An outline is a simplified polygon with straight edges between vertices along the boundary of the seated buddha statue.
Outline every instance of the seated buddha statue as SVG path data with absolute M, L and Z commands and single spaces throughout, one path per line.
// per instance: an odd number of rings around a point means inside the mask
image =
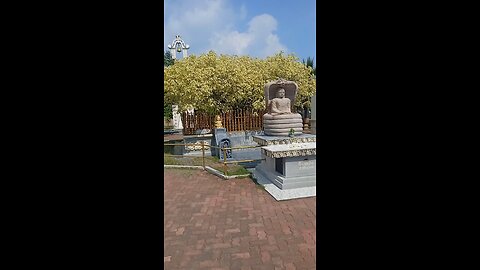
M 293 130 L 295 135 L 301 134 L 303 130 L 302 116 L 297 113 L 292 113 L 291 108 L 292 100 L 286 96 L 286 90 L 284 85 L 290 83 L 289 88 L 291 91 L 290 96 L 295 97 L 297 87 L 295 83 L 282 81 L 279 86 L 271 83 L 267 84 L 265 89 L 267 104 L 267 113 L 263 115 L 264 135 L 279 136 L 289 136 Z M 269 95 L 272 86 L 276 86 L 275 98 L 269 99 Z
M 270 103 L 269 113 L 272 115 L 287 114 L 291 114 L 291 103 L 290 99 L 285 97 L 285 89 L 281 88 L 280 87 L 277 91 L 276 98 L 272 99 L 269 103 Z

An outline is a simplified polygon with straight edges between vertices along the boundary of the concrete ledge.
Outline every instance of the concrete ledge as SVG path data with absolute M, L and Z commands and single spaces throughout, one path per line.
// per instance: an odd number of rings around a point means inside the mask
M 210 173 L 226 180 L 231 179 L 238 178 L 249 177 L 250 175 L 251 174 L 239 175 L 227 176 L 222 173 L 222 172 L 208 166 L 205 166 L 205 170 Z M 202 169 L 203 171 L 203 167 L 202 166 L 198 166 L 178 165 L 165 165 L 164 163 L 164 168 L 169 168 L 188 169 Z
M 178 168 L 182 169 L 180 168 L 187 169 L 203 169 L 203 167 L 201 166 L 197 166 L 181 165 L 165 165 L 164 163 L 164 168 Z
M 225 175 L 221 172 L 208 166 L 205 166 L 206 171 L 210 173 L 215 175 L 224 179 L 227 179 Z
M 222 173 L 222 172 L 208 166 L 205 166 L 205 169 L 209 172 L 226 180 L 231 179 L 244 177 L 248 177 L 251 175 L 249 174 L 243 175 L 239 175 L 227 176 Z

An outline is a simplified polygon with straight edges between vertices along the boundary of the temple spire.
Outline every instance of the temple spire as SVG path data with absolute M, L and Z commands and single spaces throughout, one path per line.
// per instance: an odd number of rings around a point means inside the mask
M 180 35 L 176 35 L 175 38 L 169 46 L 168 44 L 168 48 L 169 48 L 172 55 L 172 59 L 176 59 L 176 53 L 179 52 L 179 53 L 183 51 L 183 58 L 186 58 L 188 55 L 187 50 L 191 47 L 182 40 Z

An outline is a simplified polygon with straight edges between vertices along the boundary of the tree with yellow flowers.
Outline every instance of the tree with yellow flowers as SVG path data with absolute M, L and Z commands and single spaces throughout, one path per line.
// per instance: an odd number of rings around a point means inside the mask
M 316 81 L 312 73 L 312 68 L 303 64 L 293 55 L 286 55 L 282 52 L 273 56 L 263 59 L 253 58 L 249 56 L 243 56 L 217 55 L 214 51 L 198 56 L 192 55 L 186 58 L 176 61 L 175 64 L 164 68 L 164 90 L 165 102 L 179 105 L 179 110 L 184 111 L 189 108 L 194 108 L 200 111 L 215 114 L 234 109 L 263 109 L 265 105 L 264 96 L 264 85 L 269 82 L 281 78 L 296 82 L 299 87 L 296 100 L 294 106 L 299 109 L 310 107 L 310 99 L 316 91 Z

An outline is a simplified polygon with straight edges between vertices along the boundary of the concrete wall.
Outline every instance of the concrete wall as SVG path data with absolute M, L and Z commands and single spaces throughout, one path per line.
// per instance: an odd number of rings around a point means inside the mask
M 263 132 L 261 131 L 236 131 L 232 132 L 227 132 L 228 137 L 231 141 L 232 145 L 232 147 L 243 146 L 253 146 L 257 145 L 257 143 L 253 141 L 253 135 L 259 135 Z

